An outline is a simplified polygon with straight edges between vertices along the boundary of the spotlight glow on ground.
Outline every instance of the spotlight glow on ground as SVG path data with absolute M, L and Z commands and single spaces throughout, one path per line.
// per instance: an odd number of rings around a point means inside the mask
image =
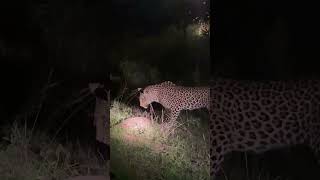
M 118 138 L 121 138 L 123 142 L 129 145 L 143 147 L 141 146 L 147 147 L 151 150 L 156 153 L 159 153 L 163 151 L 168 150 L 168 148 L 165 144 L 157 142 L 155 142 L 155 138 L 156 138 L 160 135 L 158 134 L 157 133 L 157 123 L 153 123 L 150 119 L 143 117 L 134 117 L 124 120 L 121 124 L 120 122 L 119 127 L 121 130 L 121 136 L 118 136 Z
M 150 120 L 144 117 L 133 117 L 125 120 L 120 124 L 119 124 L 121 128 L 123 131 L 123 137 L 125 141 L 130 144 L 147 144 L 149 140 L 150 136 L 152 136 L 153 128 Z
M 151 130 L 152 129 L 151 122 L 149 119 L 142 117 L 132 117 L 134 118 L 130 118 L 123 121 L 120 125 L 123 129 L 126 129 L 132 131 L 133 133 L 142 134 L 146 132 Z

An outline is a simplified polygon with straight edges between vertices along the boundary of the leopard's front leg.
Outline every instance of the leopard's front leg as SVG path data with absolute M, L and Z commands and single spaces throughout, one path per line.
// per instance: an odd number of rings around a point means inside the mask
M 170 109 L 172 110 L 166 109 L 165 114 L 165 120 L 166 122 L 175 121 L 178 117 L 180 113 L 180 109 Z
M 232 136 L 232 131 L 225 129 L 227 127 L 231 127 L 231 125 L 227 123 L 228 121 L 224 119 L 223 113 L 222 113 L 218 111 L 211 111 L 210 114 L 210 161 L 210 175 L 211 179 L 215 179 L 216 176 L 221 173 L 222 167 L 221 167 L 224 160 L 224 155 L 231 151 L 230 146 L 230 139 Z
M 219 174 L 217 173 L 221 173 L 221 166 L 224 159 L 224 151 L 223 153 L 224 146 L 222 145 L 217 145 L 217 143 L 215 143 L 216 139 L 211 140 L 210 157 L 210 174 L 211 180 L 215 179 L 215 177 Z

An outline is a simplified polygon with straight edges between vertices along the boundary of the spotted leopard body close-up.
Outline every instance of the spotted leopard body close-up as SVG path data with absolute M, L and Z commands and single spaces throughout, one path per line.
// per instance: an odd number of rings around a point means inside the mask
M 182 110 L 191 110 L 205 108 L 209 109 L 210 100 L 209 93 L 210 92 L 209 87 L 193 87 L 179 86 L 169 81 L 166 81 L 159 84 L 151 85 L 145 87 L 139 97 L 140 106 L 146 108 L 153 102 L 159 103 L 165 108 L 165 112 L 167 121 L 173 121 L 177 119 L 179 115 Z
M 310 147 L 314 151 L 319 163 L 320 139 L 320 81 L 312 80 L 288 81 L 241 81 L 220 79 L 213 82 L 210 86 L 210 137 L 211 147 L 210 151 L 211 159 L 211 169 L 210 174 L 213 178 L 220 172 L 222 163 L 224 159 L 224 155 L 233 151 L 250 151 L 258 153 L 277 148 L 292 145 L 304 144 Z

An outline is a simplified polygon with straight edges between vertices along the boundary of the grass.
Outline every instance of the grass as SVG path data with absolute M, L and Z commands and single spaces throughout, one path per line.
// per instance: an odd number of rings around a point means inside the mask
M 111 127 L 110 133 L 111 139 L 111 170 L 118 179 L 137 179 L 141 180 L 145 179 L 166 180 L 174 179 L 195 180 L 205 180 L 209 179 L 209 149 L 208 128 L 205 119 L 197 117 L 184 113 L 179 120 L 181 124 L 169 128 L 174 128 L 171 134 L 167 134 L 168 130 L 165 130 L 165 124 L 159 124 L 155 122 L 151 122 L 146 128 L 135 129 L 131 128 L 123 128 L 119 122 L 123 122 L 127 118 L 136 116 L 132 112 L 131 108 L 119 102 L 113 101 L 111 109 L 111 124 L 118 124 Z
M 56 142 L 50 144 L 51 138 L 45 134 L 40 132 L 33 132 L 25 127 L 14 123 L 0 142 L 0 180 L 35 180 L 50 179 L 63 180 L 67 178 L 79 175 L 101 174 L 106 175 L 108 174 L 108 165 L 106 161 L 102 163 L 95 155 L 93 150 L 89 148 L 85 148 L 78 143 L 70 143 L 63 145 Z

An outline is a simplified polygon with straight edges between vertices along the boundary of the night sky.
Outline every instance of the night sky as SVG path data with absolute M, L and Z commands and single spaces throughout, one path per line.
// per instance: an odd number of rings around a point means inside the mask
M 213 11 L 212 28 L 214 35 L 211 42 L 211 47 L 213 50 L 213 70 L 215 65 L 224 61 L 228 58 L 232 58 L 231 62 L 236 66 L 237 76 L 232 78 L 263 79 L 279 79 L 302 78 L 319 77 L 318 67 L 319 67 L 318 55 L 319 45 L 318 46 L 319 35 L 317 12 L 313 6 L 306 1 L 301 2 L 289 1 L 237 1 L 228 0 L 224 1 L 217 1 L 211 4 Z

